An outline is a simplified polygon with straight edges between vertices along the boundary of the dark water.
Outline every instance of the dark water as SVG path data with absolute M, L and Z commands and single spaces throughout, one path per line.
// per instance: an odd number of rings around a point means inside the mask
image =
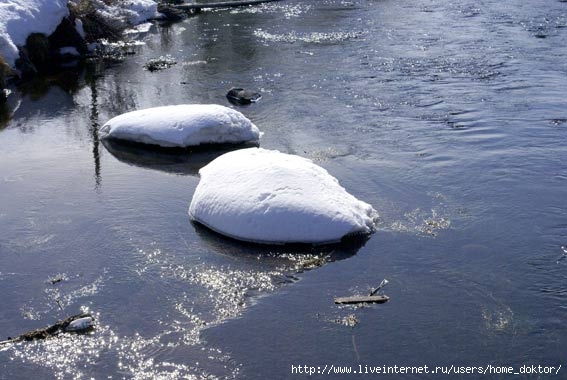
M 209 11 L 172 26 L 153 26 L 149 32 L 131 36 L 144 43 L 121 64 L 88 67 L 85 71 L 11 94 L 12 115 L 0 132 L 0 339 L 7 338 L 82 311 L 95 313 L 98 325 L 95 334 L 0 346 L 0 378 L 5 379 L 224 379 L 286 379 L 311 377 L 292 373 L 292 366 L 360 366 L 513 366 L 517 372 L 522 365 L 565 366 L 553 378 L 567 377 L 567 284 L 567 98 L 567 3 L 554 0 L 522 2 L 504 1 L 308 1 L 287 0 L 247 9 Z M 213 156 L 144 155 L 101 145 L 95 132 L 108 118 L 133 109 L 178 103 L 228 103 L 224 95 L 232 85 L 261 91 L 261 102 L 241 109 L 265 133 L 260 146 L 311 158 L 334 175 L 349 192 L 374 206 L 381 215 L 379 230 L 362 246 L 324 249 L 277 249 L 242 245 L 219 238 L 190 224 L 186 211 L 198 180 L 197 170 Z M 387 304 L 361 308 L 335 307 L 332 297 L 366 293 L 386 277 L 390 282 L 383 291 L 392 298 Z M 151 73 L 142 69 L 147 60 L 169 54 L 178 63 L 166 70 Z M 327 263 L 310 271 L 303 268 L 320 256 Z M 439 375 L 404 375 L 404 378 L 435 378 Z M 480 376 L 451 374 L 451 378 Z

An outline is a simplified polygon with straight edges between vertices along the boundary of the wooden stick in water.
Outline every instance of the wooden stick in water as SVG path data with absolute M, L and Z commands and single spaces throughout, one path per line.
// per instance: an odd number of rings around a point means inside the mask
M 234 7 L 254 5 L 269 2 L 278 1 L 280 0 L 250 0 L 246 1 L 230 1 L 226 2 L 204 3 L 194 3 L 176 4 L 170 5 L 174 8 L 185 10 L 196 10 L 198 11 L 204 8 L 217 8 Z
M 335 304 L 347 304 L 370 303 L 384 303 L 388 301 L 389 297 L 385 295 L 381 295 L 377 296 L 358 296 L 342 297 L 338 297 L 334 299 Z

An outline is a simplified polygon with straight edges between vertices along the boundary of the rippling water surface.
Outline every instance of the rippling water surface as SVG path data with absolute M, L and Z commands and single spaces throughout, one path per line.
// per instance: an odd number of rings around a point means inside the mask
M 471 366 L 565 365 L 567 300 L 567 3 L 560 1 L 467 1 L 286 0 L 250 8 L 210 10 L 173 25 L 156 25 L 131 37 L 139 42 L 121 64 L 87 66 L 85 70 L 14 91 L 10 98 L 11 115 L 0 129 L 0 285 L 1 291 L 0 340 L 86 310 L 96 315 L 97 329 L 90 335 L 65 335 L 50 340 L 0 345 L 0 379 L 119 379 L 286 379 L 305 376 L 291 373 L 292 366 Z M 96 130 L 110 117 L 139 108 L 179 103 L 228 103 L 224 95 L 232 85 L 261 91 L 260 102 L 240 109 L 265 133 L 260 146 L 307 157 L 326 168 L 351 193 L 374 206 L 381 215 L 379 230 L 360 246 L 317 249 L 256 247 L 225 240 L 191 224 L 186 211 L 198 181 L 198 169 L 215 155 L 181 156 L 146 154 L 101 145 Z M 334 306 L 332 297 L 366 293 L 386 278 L 390 281 L 383 291 L 392 298 L 387 304 L 356 308 Z M 148 60 L 167 55 L 178 63 L 167 69 L 150 73 L 143 68 Z

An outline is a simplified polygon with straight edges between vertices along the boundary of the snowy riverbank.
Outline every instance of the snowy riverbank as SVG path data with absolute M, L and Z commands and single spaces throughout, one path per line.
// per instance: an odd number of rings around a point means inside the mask
M 70 8 L 78 9 L 88 7 L 89 11 L 96 14 L 100 19 L 104 20 L 110 25 L 124 27 L 141 23 L 149 19 L 158 17 L 157 4 L 154 0 L 127 0 L 115 1 L 111 6 L 100 0 L 88 0 L 88 6 L 86 0 L 5 0 L 0 6 L 0 55 L 10 67 L 15 68 L 17 60 L 20 56 L 20 52 L 28 37 L 34 33 L 38 33 L 48 36 L 54 32 L 65 18 L 70 18 L 78 33 L 84 38 L 89 38 L 84 34 L 83 23 L 79 15 L 72 14 Z

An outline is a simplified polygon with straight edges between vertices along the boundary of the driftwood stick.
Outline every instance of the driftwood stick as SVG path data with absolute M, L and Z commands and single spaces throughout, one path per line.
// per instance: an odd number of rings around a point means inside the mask
M 3 341 L 0 341 L 0 345 L 23 341 L 29 341 L 37 339 L 46 339 L 50 337 L 55 336 L 63 332 L 79 332 L 82 330 L 75 329 L 69 329 L 73 322 L 85 317 L 91 318 L 91 321 L 95 320 L 90 313 L 82 313 L 80 314 L 74 315 L 58 321 L 54 324 L 46 327 L 30 331 L 13 338 L 9 338 Z M 83 330 L 87 330 L 93 327 L 86 326 Z
M 373 296 L 381 289 L 386 285 L 388 284 L 388 280 L 386 279 L 384 279 L 379 285 L 378 287 L 370 292 L 369 296 Z
M 277 1 L 281 0 L 248 0 L 246 1 L 235 1 L 223 2 L 205 3 L 195 4 L 197 3 L 183 4 L 172 4 L 171 7 L 175 8 L 189 11 L 193 10 L 198 11 L 204 8 L 217 8 L 236 7 L 253 5 Z
M 388 301 L 390 297 L 383 295 L 378 296 L 358 296 L 342 297 L 338 297 L 334 299 L 335 304 L 347 304 L 370 303 L 384 303 Z

